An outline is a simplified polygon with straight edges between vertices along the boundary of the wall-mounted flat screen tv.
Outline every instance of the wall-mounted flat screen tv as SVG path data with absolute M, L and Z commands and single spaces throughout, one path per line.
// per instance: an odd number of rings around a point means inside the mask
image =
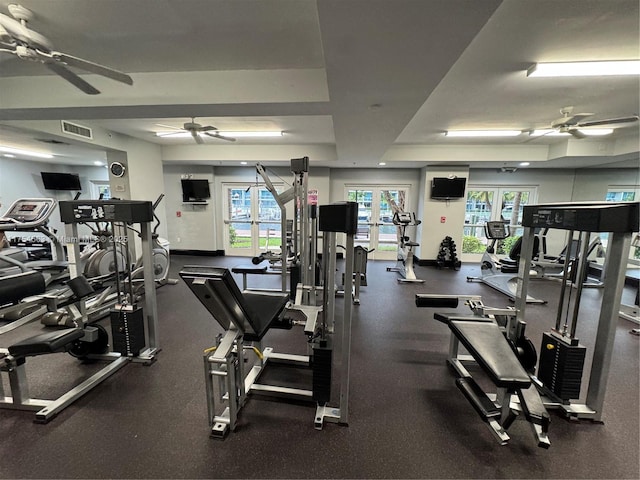
M 434 177 L 431 186 L 431 198 L 433 199 L 446 200 L 460 198 L 464 198 L 465 194 L 466 178 L 460 177 Z
M 81 186 L 80 179 L 78 174 L 50 172 L 40 172 L 45 190 L 62 190 L 81 191 Z
M 203 201 L 210 198 L 209 180 L 204 179 L 181 179 L 182 186 L 183 198 L 183 202 L 199 201 Z

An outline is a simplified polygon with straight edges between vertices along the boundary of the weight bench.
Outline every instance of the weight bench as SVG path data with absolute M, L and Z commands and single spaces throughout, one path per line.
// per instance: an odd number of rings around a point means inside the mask
M 531 378 L 522 365 L 515 351 L 494 319 L 488 316 L 461 316 L 455 313 L 436 313 L 433 318 L 447 325 L 452 332 L 448 360 L 459 376 L 456 380 L 456 384 L 481 418 L 488 426 L 501 445 L 506 445 L 510 439 L 507 430 L 521 411 L 531 426 L 539 448 L 549 448 L 550 444 L 547 435 L 550 418 Z M 478 364 L 497 389 L 497 393 L 490 396 L 478 385 L 462 362 L 473 361 Z M 416 298 L 417 306 L 432 306 L 432 302 L 428 305 L 425 300 Z M 459 354 L 459 344 L 463 345 L 469 355 Z M 457 306 L 452 304 L 450 297 L 444 302 L 449 306 Z
M 65 328 L 43 333 L 27 338 L 4 349 L 0 349 L 0 372 L 7 373 L 11 390 L 11 396 L 5 396 L 3 384 L 0 378 L 0 408 L 37 411 L 35 421 L 39 423 L 46 423 L 61 411 L 120 368 L 125 365 L 128 359 L 117 354 L 104 355 L 115 360 L 93 375 L 55 400 L 34 399 L 30 397 L 26 373 L 26 357 L 70 351 L 73 346 L 87 335 L 87 330 L 80 328 Z
M 266 274 L 267 270 L 267 264 L 247 264 L 245 265 L 239 265 L 232 268 L 232 273 L 238 273 L 242 274 L 243 282 L 243 291 L 247 290 L 247 275 L 252 274 Z

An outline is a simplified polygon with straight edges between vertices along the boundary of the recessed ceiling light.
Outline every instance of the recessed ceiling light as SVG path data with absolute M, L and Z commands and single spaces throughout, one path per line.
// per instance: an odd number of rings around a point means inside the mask
M 94 165 L 99 166 L 103 166 L 104 164 L 103 162 L 99 161 L 94 161 L 94 163 L 93 161 Z
M 629 61 L 607 61 L 540 63 L 535 64 L 527 70 L 527 77 L 549 77 L 572 76 L 598 76 L 621 75 L 640 75 L 640 60 L 633 60 Z
M 519 130 L 453 130 L 445 132 L 445 136 L 454 137 L 511 137 L 520 135 L 522 132 Z
M 241 165 L 247 165 L 247 162 L 245 161 L 240 162 Z
M 386 164 L 386 162 L 379 162 L 378 165 L 381 166 L 385 166 Z
M 530 162 L 520 162 L 520 164 L 518 165 L 523 166 L 529 166 L 530 164 Z
M 6 153 L 2 155 L 4 156 L 2 157 L 11 158 L 16 158 L 16 156 L 12 154 Z

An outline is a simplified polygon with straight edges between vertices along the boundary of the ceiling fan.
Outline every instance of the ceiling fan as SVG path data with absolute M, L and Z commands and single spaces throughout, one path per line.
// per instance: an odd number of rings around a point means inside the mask
M 563 116 L 551 123 L 551 132 L 556 131 L 562 133 L 567 133 L 576 138 L 581 139 L 587 136 L 581 130 L 592 127 L 609 128 L 614 128 L 623 126 L 637 122 L 640 118 L 636 115 L 625 117 L 620 117 L 600 120 L 584 121 L 583 120 L 594 115 L 593 113 L 583 113 L 573 114 L 573 106 L 561 108 L 560 112 Z
M 203 144 L 204 141 L 200 134 L 201 133 L 211 137 L 233 142 L 237 139 L 227 136 L 221 135 L 216 127 L 208 125 L 204 126 L 195 122 L 195 118 L 191 116 L 191 122 L 185 122 L 182 129 L 170 125 L 156 124 L 156 125 L 175 130 L 175 132 L 164 133 L 160 136 L 166 137 L 170 137 L 174 135 L 179 135 L 185 132 L 189 132 L 197 144 Z
M 11 16 L 0 13 L 0 52 L 13 54 L 22 59 L 39 62 L 49 69 L 87 94 L 100 94 L 98 90 L 66 67 L 74 67 L 130 85 L 134 84 L 132 78 L 128 75 L 112 69 L 86 60 L 53 50 L 53 45 L 47 38 L 27 27 L 27 22 L 33 18 L 33 14 L 29 9 L 17 4 L 9 4 L 8 9 Z

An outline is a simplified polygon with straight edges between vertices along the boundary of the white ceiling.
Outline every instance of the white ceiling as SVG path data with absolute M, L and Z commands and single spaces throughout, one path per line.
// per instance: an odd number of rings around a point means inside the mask
M 98 138 L 83 144 L 60 132 L 61 118 L 104 132 L 127 135 L 162 145 L 163 160 L 234 165 L 241 160 L 285 162 L 293 155 L 310 155 L 312 164 L 337 167 L 374 166 L 383 159 L 389 167 L 466 164 L 476 167 L 517 166 L 522 160 L 531 162 L 530 168 L 614 166 L 638 167 L 639 123 L 616 130 L 612 136 L 581 140 L 551 137 L 532 139 L 527 135 L 506 139 L 456 139 L 443 137 L 445 129 L 534 129 L 547 127 L 565 106 L 574 106 L 574 111 L 595 113 L 593 120 L 639 114 L 640 77 L 527 78 L 524 71 L 535 62 L 640 59 L 639 1 L 631 0 L 258 0 L 21 0 L 36 16 L 28 25 L 51 40 L 56 50 L 124 71 L 134 79 L 133 87 L 94 75 L 81 75 L 103 93 L 88 96 L 38 64 L 0 53 L 0 143 L 52 151 L 60 163 L 81 163 L 103 158 L 108 144 Z M 275 139 L 240 139 L 232 144 L 213 138 L 198 146 L 190 139 L 161 139 L 153 135 L 158 123 L 179 127 L 193 116 L 201 124 L 229 130 L 282 129 L 286 135 Z M 0 12 L 5 13 L 11 0 L 0 0 Z M 42 143 L 52 138 L 70 145 Z

